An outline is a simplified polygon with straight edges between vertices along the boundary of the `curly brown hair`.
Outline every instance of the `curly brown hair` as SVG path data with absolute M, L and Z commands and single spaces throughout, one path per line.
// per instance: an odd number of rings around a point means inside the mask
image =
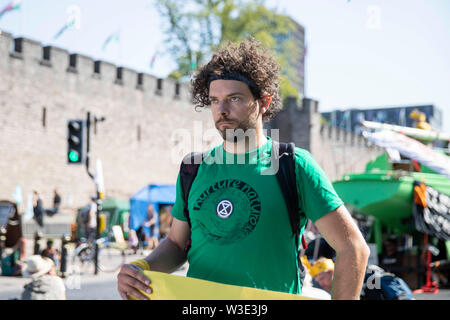
M 281 99 L 279 92 L 279 66 L 274 57 L 267 49 L 262 47 L 261 43 L 253 38 L 242 41 L 239 45 L 229 42 L 223 47 L 215 53 L 209 63 L 203 66 L 194 77 L 192 81 L 192 94 L 196 108 L 210 106 L 209 93 L 210 76 L 214 76 L 228 74 L 241 74 L 255 84 L 255 87 L 249 87 L 255 99 L 259 99 L 265 94 L 270 95 L 272 99 L 268 109 L 263 115 L 263 122 L 267 121 L 275 117 L 276 113 L 280 111 L 282 106 Z

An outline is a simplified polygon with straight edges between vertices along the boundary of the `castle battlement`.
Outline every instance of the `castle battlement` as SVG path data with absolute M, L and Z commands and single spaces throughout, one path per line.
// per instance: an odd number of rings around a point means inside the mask
M 145 95 L 159 97 L 191 103 L 192 101 L 188 84 L 183 84 L 171 78 L 160 79 L 152 75 L 100 60 L 95 60 L 90 57 L 76 53 L 71 53 L 67 50 L 50 45 L 44 45 L 38 41 L 21 37 L 15 38 L 9 33 L 0 31 L 0 72 L 4 74 L 13 73 L 19 73 L 25 76 L 39 72 L 53 73 L 58 80 L 72 82 L 71 78 L 76 77 L 86 85 L 91 84 L 95 86 L 108 87 L 116 87 L 141 92 Z

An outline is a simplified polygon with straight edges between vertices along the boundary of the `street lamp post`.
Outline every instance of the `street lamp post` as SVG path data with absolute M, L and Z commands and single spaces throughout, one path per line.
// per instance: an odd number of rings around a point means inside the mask
M 98 241 L 100 233 L 99 230 L 100 226 L 100 222 L 99 213 L 102 209 L 102 199 L 100 199 L 104 196 L 100 193 L 100 189 L 94 176 L 91 172 L 89 168 L 90 152 L 90 133 L 91 115 L 89 111 L 87 112 L 86 129 L 86 167 L 88 175 L 93 179 L 96 184 L 96 227 L 94 253 L 94 261 L 95 269 L 94 274 L 97 275 L 98 271 Z M 105 117 L 100 118 L 94 117 L 95 123 L 105 121 Z

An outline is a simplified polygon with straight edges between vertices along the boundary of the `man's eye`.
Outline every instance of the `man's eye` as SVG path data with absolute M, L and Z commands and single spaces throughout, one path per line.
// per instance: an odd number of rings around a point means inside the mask
M 231 97 L 231 101 L 234 102 L 240 101 L 240 98 L 238 97 Z
M 213 104 L 217 103 L 217 99 L 210 99 L 210 103 Z

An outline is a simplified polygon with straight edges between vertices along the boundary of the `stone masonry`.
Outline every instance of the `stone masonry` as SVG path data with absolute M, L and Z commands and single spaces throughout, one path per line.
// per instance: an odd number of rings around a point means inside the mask
M 220 134 L 210 135 L 207 141 L 197 141 L 195 146 L 191 137 L 177 135 L 176 130 L 182 129 L 189 134 L 197 126 L 204 130 L 214 128 L 209 110 L 195 111 L 187 85 L 178 86 L 173 79 L 160 79 L 120 67 L 121 77 L 118 77 L 118 67 L 102 61 L 95 63 L 91 58 L 76 54 L 71 55 L 65 50 L 53 47 L 43 48 L 40 43 L 29 39 L 13 39 L 10 34 L 2 32 L 0 39 L 0 198 L 10 200 L 17 185 L 21 186 L 23 193 L 23 202 L 19 210 L 24 212 L 28 195 L 35 189 L 40 192 L 45 207 L 51 207 L 54 187 L 58 188 L 62 196 L 63 208 L 72 209 L 89 202 L 89 195 L 95 193 L 95 185 L 88 175 L 84 165 L 67 165 L 67 123 L 69 119 L 86 119 L 87 112 L 91 111 L 91 117 L 105 117 L 106 121 L 97 123 L 95 132 L 91 123 L 90 170 L 95 173 L 97 157 L 102 160 L 106 196 L 126 199 L 143 187 L 151 183 L 175 184 L 183 152 L 210 148 L 220 143 Z M 100 65 L 99 73 L 94 73 L 94 64 Z M 181 146 L 185 148 L 177 153 Z
M 95 187 L 84 165 L 67 165 L 67 122 L 71 119 L 86 119 L 87 112 L 91 112 L 91 119 L 105 117 L 105 122 L 91 123 L 91 152 L 90 163 L 91 171 L 95 172 L 96 159 L 102 159 L 106 196 L 127 199 L 141 188 L 151 183 L 175 184 L 182 156 L 191 151 L 203 151 L 221 143 L 221 136 L 216 132 L 208 108 L 197 112 L 192 103 L 188 85 L 178 85 L 173 79 L 158 79 L 150 75 L 137 72 L 54 47 L 43 47 L 39 42 L 23 38 L 13 39 L 10 34 L 2 32 L 0 39 L 0 199 L 13 200 L 12 195 L 17 185 L 22 186 L 23 202 L 18 209 L 24 212 L 28 197 L 34 189 L 40 191 L 45 207 L 51 207 L 54 187 L 62 194 L 62 209 L 72 211 L 88 202 L 90 194 L 95 193 Z M 380 154 L 381 150 L 370 145 L 362 137 L 321 125 L 317 101 L 304 98 L 300 107 L 294 100 L 288 100 L 283 111 L 265 128 L 280 128 L 280 141 L 293 141 L 299 147 L 309 150 L 331 180 L 339 179 L 344 173 L 362 172 L 367 162 Z

